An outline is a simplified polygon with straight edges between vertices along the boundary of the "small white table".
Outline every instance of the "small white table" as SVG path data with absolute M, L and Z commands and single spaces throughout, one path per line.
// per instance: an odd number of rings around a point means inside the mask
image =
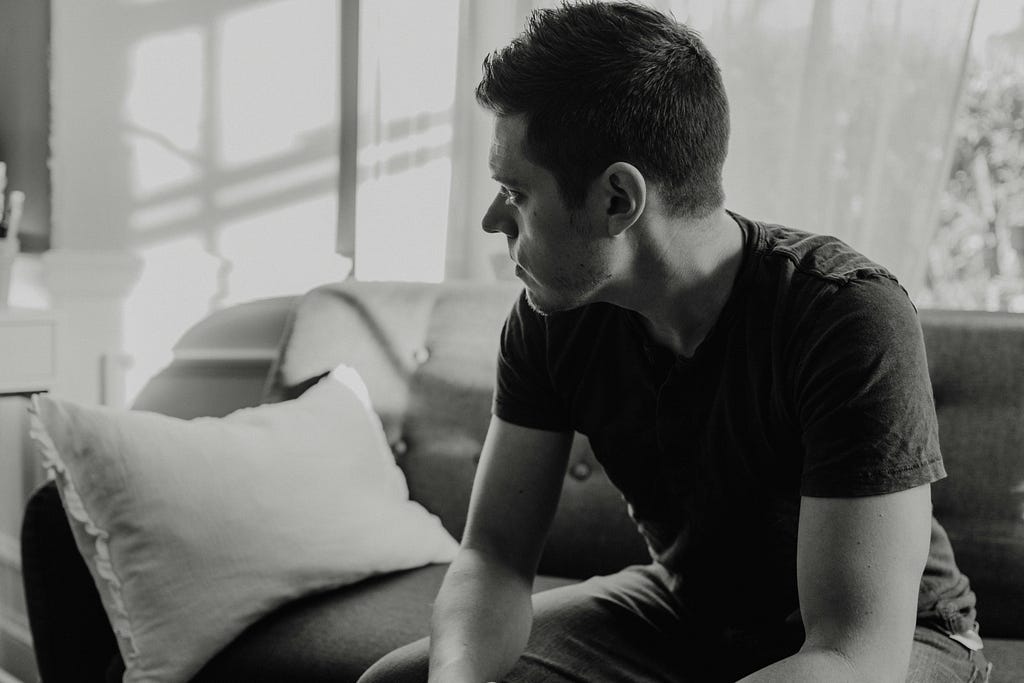
M 0 308 L 0 395 L 27 395 L 50 390 L 55 383 L 56 371 L 56 322 L 53 312 L 44 310 L 9 308 Z

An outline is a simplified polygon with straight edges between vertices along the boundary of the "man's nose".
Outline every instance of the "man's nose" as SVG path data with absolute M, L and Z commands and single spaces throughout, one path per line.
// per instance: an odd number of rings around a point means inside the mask
M 509 237 L 515 237 L 517 234 L 517 227 L 503 196 L 499 193 L 495 197 L 485 213 L 481 224 L 484 231 L 490 233 L 502 233 Z

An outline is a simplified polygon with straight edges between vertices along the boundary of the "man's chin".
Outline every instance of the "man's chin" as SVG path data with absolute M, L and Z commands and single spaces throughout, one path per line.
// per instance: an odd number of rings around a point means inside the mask
M 554 301 L 535 292 L 527 285 L 525 289 L 527 301 L 532 310 L 540 315 L 545 316 L 555 313 L 571 310 L 579 307 L 583 303 L 573 303 L 565 300 L 559 301 Z

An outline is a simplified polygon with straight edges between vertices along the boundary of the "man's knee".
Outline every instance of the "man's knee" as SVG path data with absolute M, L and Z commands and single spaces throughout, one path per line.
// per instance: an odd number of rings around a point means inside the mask
M 395 650 L 381 658 L 360 677 L 357 683 L 426 683 L 428 677 L 429 663 L 429 640 L 425 638 Z

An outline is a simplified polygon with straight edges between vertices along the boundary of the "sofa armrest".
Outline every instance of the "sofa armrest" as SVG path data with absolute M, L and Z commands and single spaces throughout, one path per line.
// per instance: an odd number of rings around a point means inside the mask
M 26 506 L 21 533 L 22 570 L 29 623 L 39 672 L 43 681 L 50 683 L 77 683 L 81 681 L 104 681 L 107 668 L 118 653 L 116 641 L 89 571 L 77 549 L 54 482 L 48 482 L 34 492 Z
M 185 419 L 203 416 L 220 417 L 241 408 L 258 405 L 267 399 L 267 384 L 278 358 L 280 346 L 290 325 L 293 309 L 298 297 L 289 296 L 264 299 L 238 304 L 212 312 L 187 330 L 175 344 L 171 363 L 150 379 L 133 402 L 133 409 L 151 411 Z

